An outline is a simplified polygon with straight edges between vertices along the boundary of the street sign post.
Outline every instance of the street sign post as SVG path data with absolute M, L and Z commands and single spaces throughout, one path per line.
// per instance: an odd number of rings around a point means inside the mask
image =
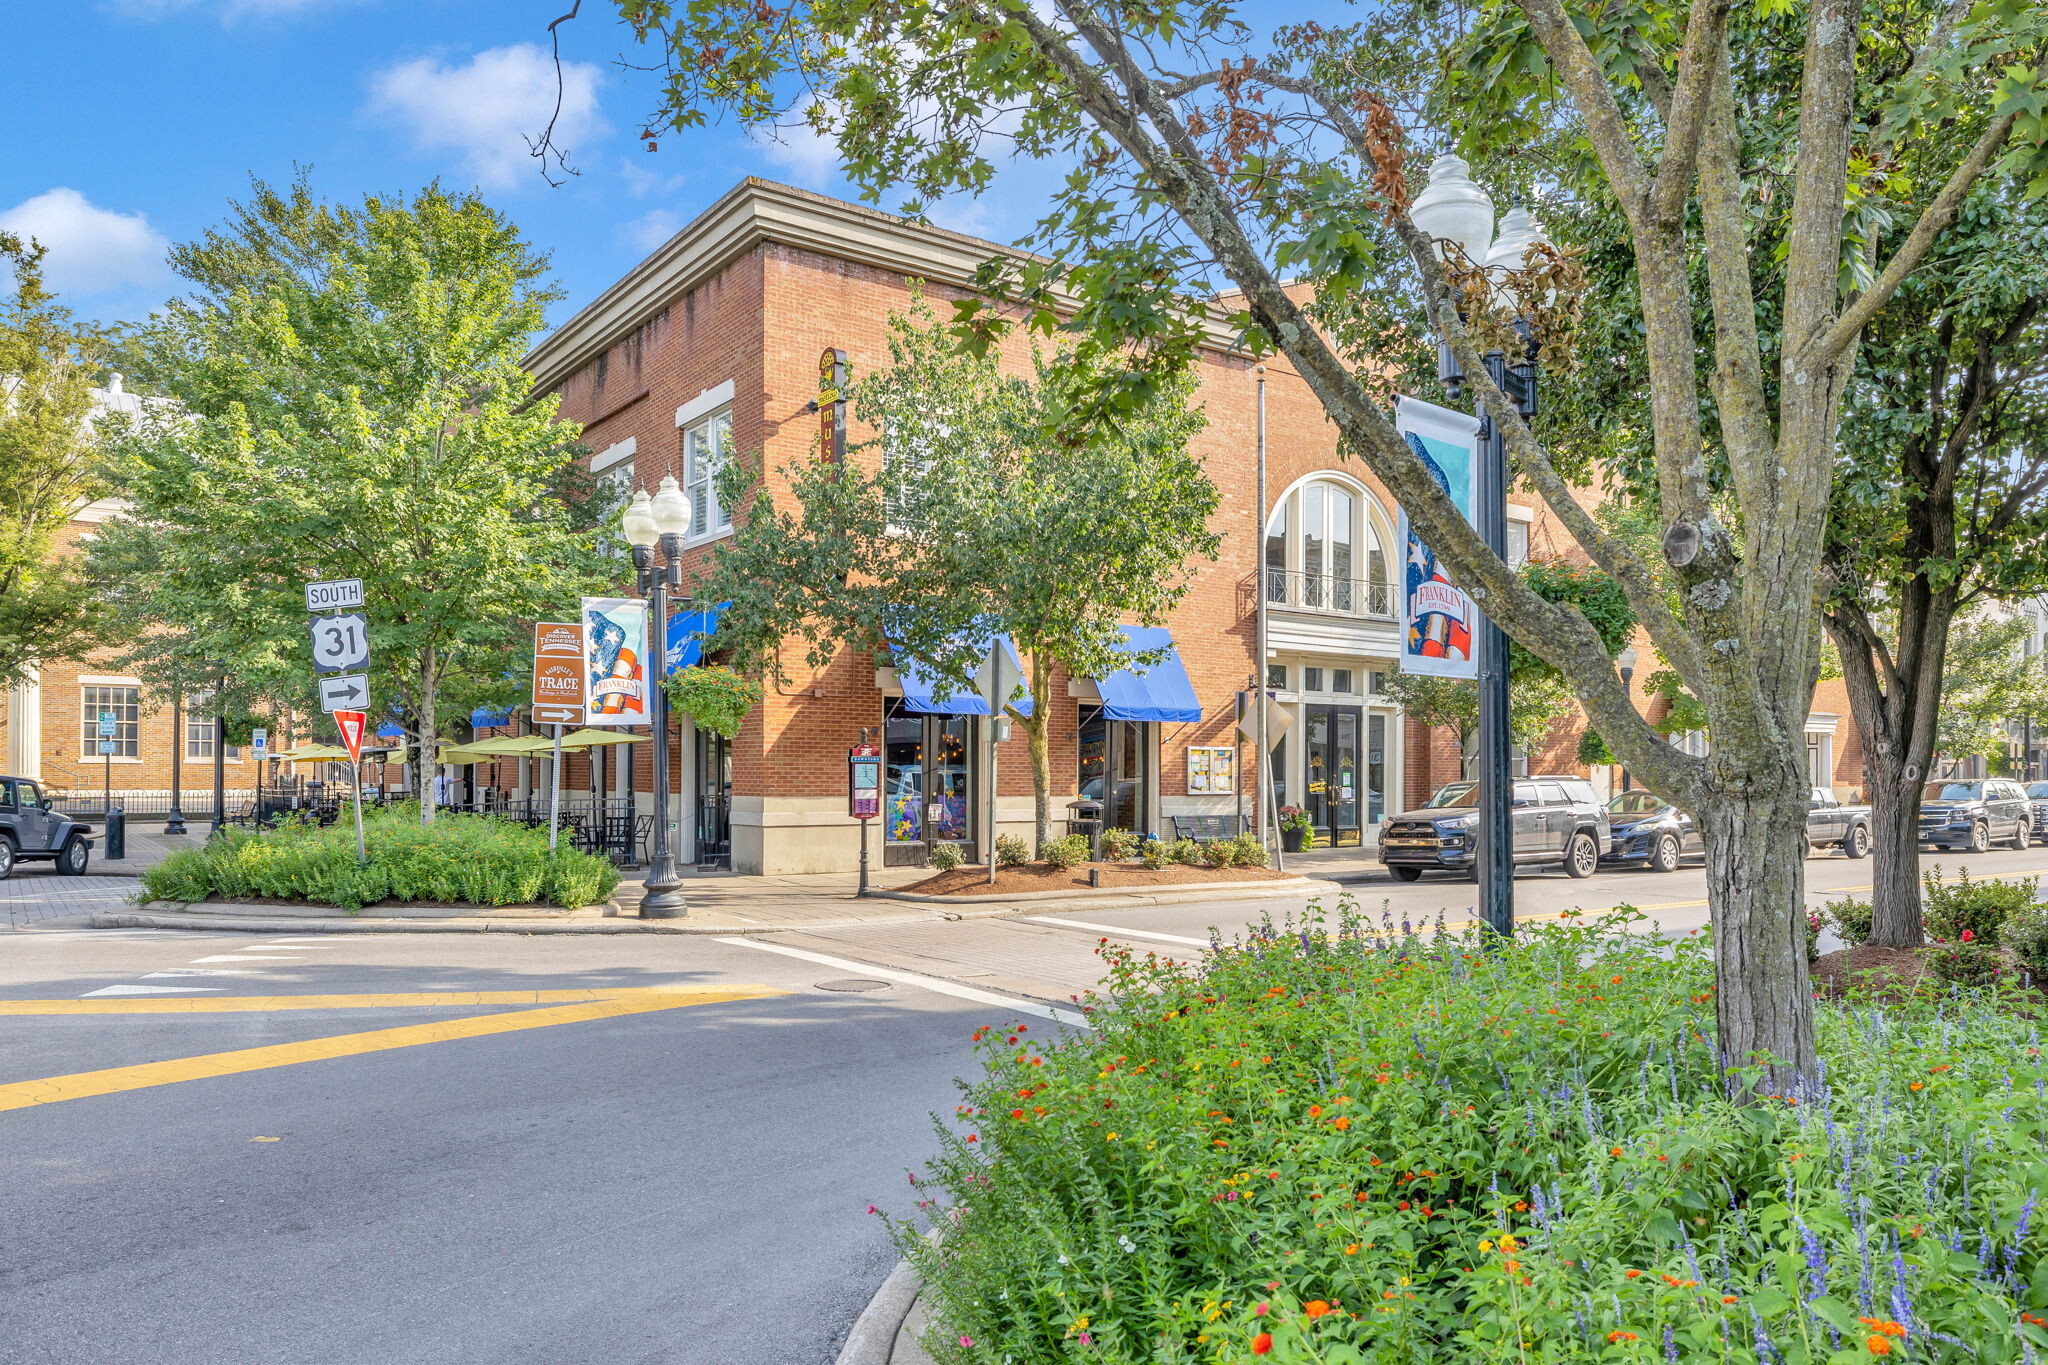
M 367 864 L 362 811 L 361 755 L 368 715 L 362 711 L 340 710 L 333 713 L 334 719 L 350 757 L 352 773 L 352 792 L 357 840 L 359 865 Z
M 318 687 L 323 711 L 338 713 L 345 710 L 362 710 L 367 708 L 369 690 L 367 674 L 351 673 L 318 678 Z
M 312 582 L 305 584 L 306 607 L 309 612 L 319 612 L 362 608 L 366 604 L 362 579 L 352 579 Z
M 252 729 L 252 749 L 255 762 L 260 764 L 266 760 L 268 747 L 268 734 L 267 729 L 261 727 Z
M 370 661 L 366 617 L 359 612 L 333 616 L 313 618 L 310 623 L 313 658 L 316 675 L 325 676 L 366 670 Z
M 551 853 L 557 848 L 559 821 L 562 726 L 583 720 L 587 685 L 585 661 L 585 629 L 582 623 L 536 623 L 534 629 L 534 659 L 530 697 L 530 718 L 534 724 L 549 724 L 554 741 L 550 765 L 549 840 Z
M 868 729 L 863 727 L 860 742 L 849 750 L 849 813 L 861 822 L 858 897 L 868 895 L 869 839 L 869 823 L 881 814 L 881 750 L 871 742 Z

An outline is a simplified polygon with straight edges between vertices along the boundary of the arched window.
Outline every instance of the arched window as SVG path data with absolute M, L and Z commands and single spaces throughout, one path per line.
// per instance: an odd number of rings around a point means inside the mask
M 1276 505 L 1268 524 L 1264 549 L 1265 589 L 1271 605 L 1358 616 L 1386 616 L 1392 608 L 1381 516 L 1369 496 L 1353 484 L 1333 478 L 1317 478 L 1303 482 L 1287 492 Z

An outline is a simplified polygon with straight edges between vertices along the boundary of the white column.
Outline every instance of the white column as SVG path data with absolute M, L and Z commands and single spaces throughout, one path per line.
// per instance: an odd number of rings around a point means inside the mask
M 38 671 L 31 665 L 24 680 L 9 689 L 7 697 L 8 712 L 7 771 L 12 776 L 41 780 L 42 735 L 41 691 Z

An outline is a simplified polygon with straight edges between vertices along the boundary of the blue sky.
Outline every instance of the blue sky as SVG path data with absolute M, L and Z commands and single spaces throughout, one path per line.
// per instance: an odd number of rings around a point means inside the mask
M 67 0 L 10 6 L 8 82 L 0 90 L 0 125 L 9 135 L 0 163 L 0 226 L 38 236 L 50 249 L 51 281 L 81 315 L 112 321 L 142 317 L 176 287 L 162 260 L 166 247 L 217 224 L 254 175 L 283 182 L 303 163 L 318 194 L 331 200 L 415 188 L 436 177 L 456 186 L 477 186 L 545 251 L 569 297 L 553 314 L 562 320 L 747 173 L 844 194 L 828 148 L 801 136 L 778 145 L 729 126 L 667 139 L 650 155 L 636 136 L 652 96 L 651 77 L 615 68 L 628 38 L 601 0 L 562 30 L 570 75 L 564 137 L 582 174 L 550 189 L 522 139 L 542 127 L 555 95 L 546 24 L 568 7 L 560 0 Z M 1030 227 L 1035 196 L 1013 192 L 935 213 L 946 225 L 1007 241 Z

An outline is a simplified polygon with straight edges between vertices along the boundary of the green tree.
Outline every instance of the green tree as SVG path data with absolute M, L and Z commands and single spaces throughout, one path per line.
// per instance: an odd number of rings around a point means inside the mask
M 993 357 L 962 356 L 922 303 L 891 320 L 889 367 L 856 381 L 849 394 L 855 416 L 879 435 L 851 450 L 843 465 L 814 460 L 776 471 L 718 551 L 701 595 L 733 603 L 721 619 L 718 640 L 743 670 L 774 669 L 782 640 L 804 638 L 814 667 L 848 647 L 914 663 L 968 692 L 996 634 L 1008 634 L 1023 657 L 1025 707 L 1012 698 L 1005 708 L 1026 736 L 1033 772 L 1037 841 L 1050 837 L 1049 728 L 1056 710 L 1055 668 L 1072 677 L 1100 677 L 1131 662 L 1158 662 L 1154 652 L 1124 653 L 1122 624 L 1159 625 L 1188 588 L 1191 561 L 1215 556 L 1220 537 L 1208 527 L 1219 496 L 1186 443 L 1204 426 L 1178 383 L 1109 428 L 1074 424 L 1066 414 L 1096 374 L 1037 354 L 1030 380 L 1005 373 Z M 721 498 L 731 507 L 754 495 L 763 471 L 737 463 L 721 474 Z
M 1953 759 L 1974 755 L 2001 764 L 2009 757 L 2013 723 L 2027 716 L 2048 717 L 2048 671 L 2040 654 L 2028 655 L 2029 618 L 2021 614 L 2003 615 L 1983 607 L 1965 612 L 1948 638 L 1938 733 L 1934 753 Z
M 1796 61 L 1735 61 L 1729 0 L 1613 7 L 1553 0 L 1482 4 L 1470 57 L 1433 96 L 1467 147 L 1541 139 L 1567 156 L 1542 167 L 1580 201 L 1612 206 L 1633 262 L 1663 557 L 1681 590 L 1674 615 L 1649 564 L 1596 525 L 1547 447 L 1485 373 L 1482 345 L 1507 341 L 1489 291 L 1439 252 L 1413 221 L 1405 135 L 1383 79 L 1402 19 L 1442 8 L 1397 4 L 1356 25 L 1297 24 L 1254 46 L 1246 8 L 1212 0 L 1125 7 L 1078 0 L 815 0 L 764 23 L 753 3 L 618 1 L 635 37 L 662 54 L 666 119 L 681 129 L 728 110 L 750 124 L 798 113 L 836 142 L 850 178 L 872 197 L 900 188 L 912 213 L 944 194 L 986 189 L 1002 155 L 1060 158 L 1070 173 L 1032 235 L 1035 257 L 992 262 L 983 280 L 1040 326 L 1078 335 L 1077 360 L 1118 357 L 1088 406 L 1115 413 L 1194 363 L 1213 299 L 1227 293 L 1246 338 L 1281 350 L 1319 398 L 1344 447 L 1369 465 L 1482 609 L 1565 677 L 1607 743 L 1654 789 L 1697 815 L 1705 838 L 1719 980 L 1716 1044 L 1733 1065 L 1762 1061 L 1769 1089 L 1812 1075 L 1815 1051 L 1801 924 L 1805 776 L 1797 747 L 1818 667 L 1821 555 L 1843 391 L 1863 332 L 1952 222 L 1965 194 L 1995 161 L 2048 190 L 2048 109 L 2037 63 L 2048 7 L 1899 0 L 1869 17 L 1855 0 L 1789 0 L 1758 12 Z M 1372 302 L 1401 276 L 1418 282 L 1423 313 L 1499 422 L 1516 467 L 1594 562 L 1622 584 L 1652 641 L 1710 713 L 1717 742 L 1704 758 L 1676 751 L 1638 717 L 1597 634 L 1583 617 L 1532 592 L 1482 541 L 1394 430 L 1380 392 L 1392 310 Z M 1536 252 L 1515 281 L 1523 302 L 1569 304 L 1568 262 Z M 1869 170 L 1909 141 L 1938 151 L 1871 191 Z M 970 341 L 986 342 L 1012 314 L 968 301 L 957 319 Z M 1910 226 L 1882 256 L 1862 231 L 1873 204 Z M 1768 160 L 1746 159 L 1743 134 L 1769 126 Z M 1696 326 L 1702 278 L 1711 325 Z
M 115 604 L 131 665 L 165 695 L 181 696 L 229 677 L 225 698 L 315 712 L 303 582 L 357 576 L 366 583 L 372 715 L 394 715 L 417 744 L 416 783 L 431 776 L 438 738 L 472 705 L 511 701 L 524 671 L 525 622 L 574 608 L 579 593 L 617 577 L 617 562 L 596 550 L 596 522 L 609 510 L 575 495 L 576 427 L 558 420 L 554 395 L 536 395 L 519 361 L 556 293 L 541 282 L 545 262 L 481 199 L 430 187 L 408 199 L 371 197 L 355 208 L 318 203 L 302 181 L 283 192 L 261 183 L 227 226 L 173 251 L 173 264 L 193 290 L 142 325 L 134 347 L 145 371 L 169 399 L 120 449 L 113 475 L 134 510 L 94 539 L 94 564 L 123 589 Z
M 0 298 L 0 686 L 15 683 L 47 659 L 79 654 L 93 643 L 100 616 L 98 597 L 77 556 L 59 547 L 56 539 L 72 514 L 102 491 L 99 442 L 89 393 L 105 362 L 109 338 L 103 330 L 76 322 L 44 286 L 42 245 L 0 231 L 0 270 L 11 274 L 11 287 Z

